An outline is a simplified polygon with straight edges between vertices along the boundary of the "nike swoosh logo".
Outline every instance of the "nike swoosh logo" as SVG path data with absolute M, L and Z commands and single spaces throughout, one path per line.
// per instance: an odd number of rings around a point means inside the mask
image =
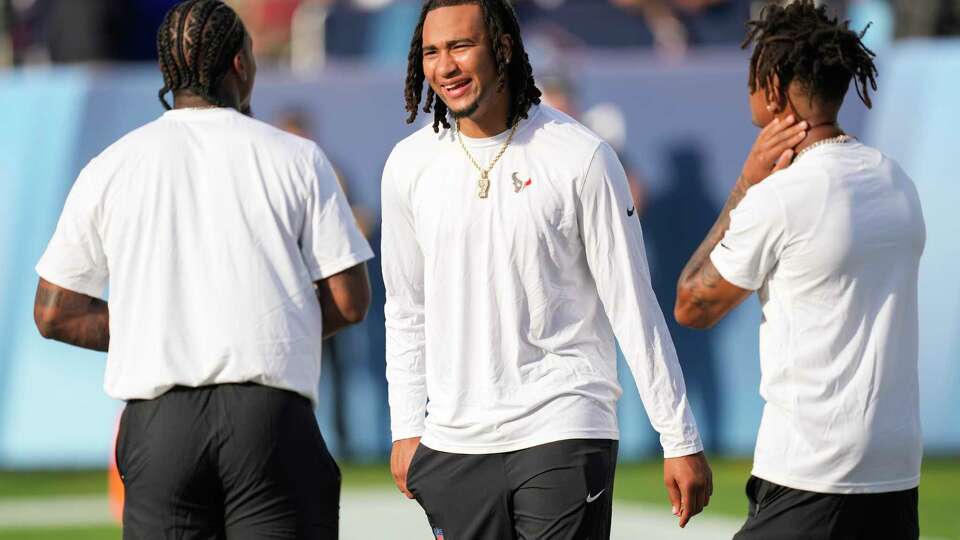
M 627 213 L 628 217 L 632 217 L 634 215 L 635 211 L 635 207 L 631 207 L 631 208 L 627 210 Z
M 586 503 L 591 503 L 598 499 L 605 491 L 605 489 L 604 489 L 594 495 L 590 495 L 588 492 L 588 496 L 586 498 Z

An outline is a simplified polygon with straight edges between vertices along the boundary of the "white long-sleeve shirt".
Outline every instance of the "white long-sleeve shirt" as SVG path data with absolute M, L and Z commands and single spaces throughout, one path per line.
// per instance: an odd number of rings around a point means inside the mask
M 534 107 L 518 127 L 511 145 L 490 173 L 489 199 L 477 197 L 478 174 L 458 142 L 454 129 L 434 133 L 429 125 L 399 143 L 388 158 L 383 177 L 382 265 L 386 290 L 386 355 L 393 440 L 422 436 L 422 444 L 440 451 L 475 454 L 511 451 L 571 438 L 618 439 L 616 402 L 622 392 L 617 380 L 615 340 L 619 340 L 653 426 L 660 434 L 666 458 L 696 453 L 702 449 L 675 350 L 651 286 L 640 225 L 622 166 L 611 147 L 584 127 L 551 107 Z M 493 138 L 463 140 L 478 163 L 487 165 L 508 136 L 504 132 Z

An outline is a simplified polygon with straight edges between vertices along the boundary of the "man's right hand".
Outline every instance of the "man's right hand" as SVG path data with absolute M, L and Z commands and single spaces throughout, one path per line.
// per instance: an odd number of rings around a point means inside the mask
M 413 437 L 399 440 L 393 442 L 390 460 L 391 470 L 395 483 L 398 488 L 407 498 L 412 499 L 415 497 L 407 490 L 407 475 L 410 465 L 420 441 L 421 437 Z
M 757 184 L 774 172 L 789 166 L 793 159 L 795 153 L 794 149 L 806 136 L 809 124 L 805 121 L 797 123 L 793 114 L 783 119 L 775 119 L 761 130 L 744 164 L 740 177 L 750 186 Z

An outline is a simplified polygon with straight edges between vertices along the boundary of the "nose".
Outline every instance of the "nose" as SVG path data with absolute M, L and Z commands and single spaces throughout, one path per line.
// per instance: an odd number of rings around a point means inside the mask
M 440 52 L 436 68 L 439 75 L 444 78 L 449 78 L 458 74 L 459 68 L 455 59 L 448 51 L 442 50 Z

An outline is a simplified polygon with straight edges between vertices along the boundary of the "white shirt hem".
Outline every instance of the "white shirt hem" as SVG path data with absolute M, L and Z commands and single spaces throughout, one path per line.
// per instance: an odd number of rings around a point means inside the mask
M 433 450 L 450 453 L 465 454 L 491 454 L 508 452 L 525 449 L 544 444 L 573 439 L 600 439 L 619 440 L 619 433 L 615 430 L 580 430 L 574 431 L 547 434 L 491 445 L 475 445 L 451 444 L 438 439 L 428 433 L 424 434 L 420 443 Z
M 755 466 L 751 474 L 766 481 L 794 489 L 819 493 L 840 494 L 869 494 L 902 491 L 918 487 L 920 479 L 919 475 L 905 479 L 900 479 L 881 482 L 871 482 L 867 483 L 849 482 L 832 483 L 806 479 L 795 478 L 770 471 L 766 471 Z

